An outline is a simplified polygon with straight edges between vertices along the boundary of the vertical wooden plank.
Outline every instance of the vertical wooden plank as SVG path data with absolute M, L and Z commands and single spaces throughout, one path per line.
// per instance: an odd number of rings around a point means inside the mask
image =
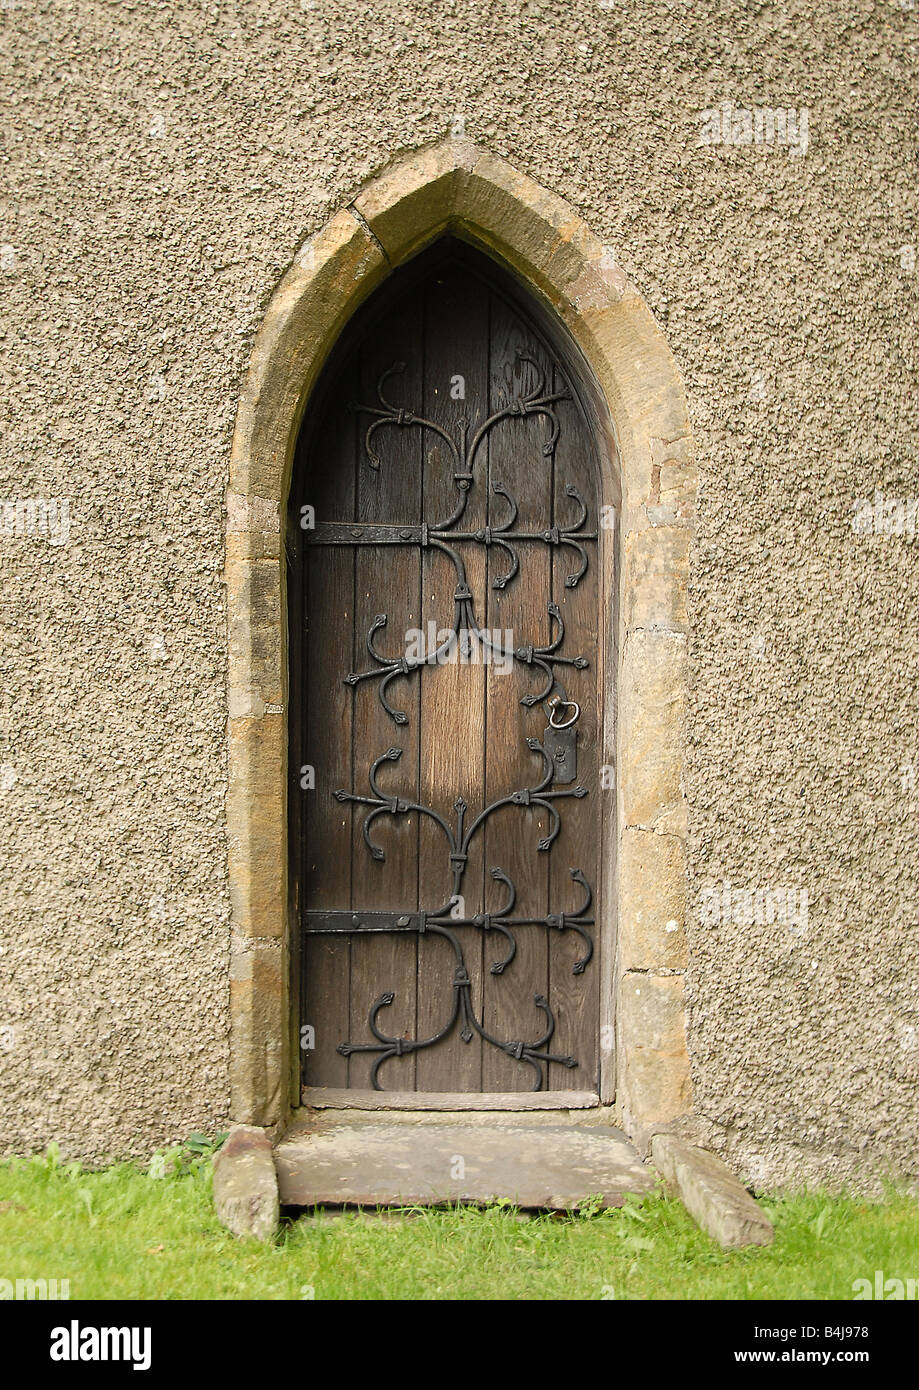
M 598 767 L 599 704 L 597 618 L 599 598 L 599 556 L 597 542 L 584 545 L 588 558 L 588 570 L 575 588 L 566 587 L 566 576 L 580 568 L 579 555 L 567 545 L 555 548 L 552 559 L 552 592 L 565 626 L 564 654 L 585 656 L 590 665 L 581 671 L 565 666 L 562 677 L 568 699 L 578 702 L 582 711 L 577 722 L 577 782 L 589 789 L 585 799 L 565 798 L 558 803 L 562 829 L 550 856 L 549 889 L 553 912 L 575 912 L 582 904 L 585 890 L 570 878 L 569 869 L 580 868 L 595 894 L 592 914 L 599 923 L 599 819 L 603 806 Z M 599 972 L 599 926 L 587 928 L 594 942 L 594 956 L 582 974 L 574 975 L 571 968 L 584 954 L 584 942 L 575 931 L 553 932 L 549 944 L 549 999 L 557 1020 L 553 1051 L 578 1058 L 577 1069 L 550 1068 L 550 1089 L 594 1089 L 598 1088 Z M 555 452 L 554 485 L 554 523 L 563 529 L 579 515 L 578 503 L 566 495 L 566 485 L 575 487 L 589 510 L 584 530 L 598 532 L 598 474 L 593 442 L 582 413 L 574 401 L 563 401 L 557 407 L 561 431 Z M 566 383 L 556 368 L 555 390 L 565 389 Z
M 372 762 L 392 746 L 402 749 L 400 760 L 381 765 L 378 784 L 384 793 L 415 801 L 418 791 L 420 683 L 417 673 L 396 679 L 388 688 L 388 701 L 408 716 L 407 724 L 397 725 L 379 703 L 380 679 L 361 681 L 354 689 L 354 733 L 353 788 L 360 794 L 370 795 L 369 771 Z M 415 546 L 355 547 L 355 670 L 367 669 L 373 664 L 365 645 L 375 615 L 386 614 L 388 624 L 376 634 L 377 650 L 398 658 L 405 654 L 408 630 L 419 627 L 420 558 Z M 368 1019 L 373 1002 L 386 992 L 395 993 L 392 1004 L 382 1009 L 377 1024 L 386 1037 L 414 1038 L 416 1031 L 417 942 L 414 936 L 397 934 L 354 934 L 351 947 L 351 1042 L 373 1042 Z M 372 417 L 359 417 L 358 459 L 356 479 L 356 521 L 417 523 L 421 518 L 422 439 L 418 427 L 386 425 L 375 433 L 373 445 L 382 462 L 378 470 L 370 467 L 363 438 Z M 414 909 L 417 905 L 418 818 L 416 814 L 377 817 L 371 837 L 385 852 L 385 861 L 373 859 L 360 831 L 367 812 L 356 809 L 353 841 L 352 908 Z M 386 378 L 383 394 L 397 406 L 413 410 L 421 398 L 423 341 L 421 299 L 416 293 L 387 320 L 383 331 L 365 337 L 359 383 L 353 393 L 362 404 L 377 404 L 380 376 L 398 362 L 405 363 L 405 369 Z M 386 1061 L 379 1077 L 384 1090 L 415 1088 L 415 1056 L 408 1054 Z M 349 1086 L 369 1088 L 375 1054 L 354 1053 L 350 1059 Z
M 523 695 L 540 691 L 544 673 L 515 662 L 508 674 L 493 666 L 488 671 L 486 802 L 538 783 L 543 765 L 540 756 L 527 749 L 526 737 L 542 738 L 546 718 L 541 704 L 528 708 L 519 703 Z M 552 507 L 551 462 L 541 452 L 549 431 L 544 418 L 513 417 L 494 426 L 489 439 L 490 488 L 496 481 L 507 488 L 519 507 L 515 530 L 544 530 Z M 515 932 L 517 945 L 515 961 L 499 976 L 484 973 L 484 1021 L 487 1032 L 503 1041 L 533 1041 L 544 1033 L 545 1014 L 534 1005 L 534 994 L 546 996 L 548 952 L 544 927 L 522 927 Z M 549 821 L 544 810 L 514 806 L 492 813 L 485 829 L 487 869 L 497 865 L 512 879 L 517 891 L 516 915 L 544 915 L 548 910 L 548 855 L 537 850 L 538 841 L 548 833 Z M 519 546 L 520 573 L 502 590 L 488 589 L 488 627 L 501 629 L 503 645 L 544 645 L 547 638 L 551 569 L 546 547 L 537 541 Z M 492 294 L 490 383 L 492 411 L 531 391 L 538 380 L 537 367 L 521 358 L 532 357 L 551 382 L 551 367 L 537 338 L 500 296 Z M 532 1068 L 488 1045 L 483 1056 L 483 1086 L 486 1091 L 531 1090 L 536 1079 Z M 508 556 L 496 548 L 489 556 L 489 585 L 507 570 Z M 501 496 L 490 496 L 490 523 L 500 526 L 507 517 L 507 502 Z M 506 890 L 502 884 L 489 885 L 491 910 L 502 904 Z
M 311 909 L 337 909 L 349 905 L 351 892 L 352 807 L 333 798 L 334 789 L 351 784 L 352 700 L 342 678 L 352 666 L 354 555 L 348 548 L 311 547 L 306 538 L 305 575 L 306 586 L 303 642 L 306 664 L 301 683 L 304 698 L 302 762 L 315 770 L 315 789 L 301 788 L 299 768 L 294 769 L 291 796 L 298 796 L 305 826 L 303 872 L 305 906 Z M 347 937 L 307 935 L 302 945 L 301 1024 L 312 1029 L 315 1048 L 302 1050 L 304 1083 L 309 1085 L 346 1086 L 349 1062 L 335 1050 L 349 1035 L 350 944 Z M 354 517 L 355 420 L 339 398 L 328 405 L 308 455 L 300 502 L 314 506 L 317 522 L 347 519 Z
M 482 809 L 484 790 L 485 667 L 477 644 L 464 661 L 458 648 L 448 662 L 422 670 L 420 801 L 437 809 L 448 823 L 455 826 L 454 800 L 460 796 L 468 803 L 467 824 Z M 461 438 L 464 417 L 476 423 L 488 407 L 488 296 L 482 284 L 452 264 L 433 277 L 427 288 L 424 414 L 455 439 Z M 453 1008 L 455 956 L 449 941 L 431 934 L 419 942 L 418 1035 L 431 1037 L 443 1027 Z M 480 1091 L 482 1039 L 463 1043 L 458 1026 L 448 1038 L 417 1054 L 417 1085 L 422 1091 Z M 422 560 L 422 629 L 444 632 L 453 626 L 457 572 L 448 555 L 435 549 L 427 551 Z M 423 516 L 431 525 L 448 519 L 456 507 L 455 461 L 444 441 L 429 433 L 425 438 Z M 430 818 L 421 818 L 419 853 L 421 905 L 432 910 L 442 906 L 452 891 L 448 841 Z M 453 548 L 460 557 L 480 622 L 484 621 L 485 547 L 460 541 Z M 483 843 L 480 836 L 471 844 L 462 886 L 462 916 L 482 911 Z M 469 531 L 486 525 L 487 467 L 483 451 L 458 529 Z M 473 1007 L 481 1009 L 482 939 L 477 927 L 456 928 L 473 985 Z

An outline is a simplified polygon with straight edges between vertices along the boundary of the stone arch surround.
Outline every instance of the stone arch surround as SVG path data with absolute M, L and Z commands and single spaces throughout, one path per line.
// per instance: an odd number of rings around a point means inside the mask
M 255 341 L 237 412 L 226 506 L 226 573 L 229 637 L 228 844 L 232 915 L 231 984 L 231 1112 L 233 1121 L 268 1126 L 283 1124 L 296 1102 L 296 1025 L 290 1005 L 286 734 L 287 648 L 283 531 L 296 438 L 313 387 L 345 323 L 392 270 L 445 233 L 465 239 L 502 263 L 566 329 L 596 384 L 608 430 L 609 496 L 616 499 L 618 573 L 610 575 L 614 699 L 616 789 L 609 794 L 609 873 L 603 896 L 616 918 L 616 945 L 605 978 L 604 1099 L 614 1101 L 623 1125 L 637 1141 L 692 1110 L 685 1021 L 686 813 L 683 746 L 688 628 L 685 594 L 697 479 L 683 383 L 666 341 L 645 302 L 578 214 L 559 197 L 466 140 L 448 140 L 395 161 L 301 247 L 270 302 Z

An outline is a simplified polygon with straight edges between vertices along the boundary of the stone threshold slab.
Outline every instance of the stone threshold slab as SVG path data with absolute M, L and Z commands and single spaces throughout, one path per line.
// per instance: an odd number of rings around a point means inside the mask
M 643 1194 L 655 1188 L 655 1176 L 620 1130 L 609 1126 L 585 1127 L 564 1123 L 533 1125 L 505 1116 L 492 1125 L 430 1122 L 420 1113 L 415 1124 L 395 1123 L 384 1114 L 356 1117 L 354 1111 L 339 1123 L 330 1112 L 312 1122 L 301 1122 L 284 1137 L 274 1152 L 282 1206 L 431 1206 L 455 1203 L 483 1204 L 504 1198 L 525 1209 L 572 1210 L 594 1197 L 605 1207 L 622 1205 L 628 1193 Z

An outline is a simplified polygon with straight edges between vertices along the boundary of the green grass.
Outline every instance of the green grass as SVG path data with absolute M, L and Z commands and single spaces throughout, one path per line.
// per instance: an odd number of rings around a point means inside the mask
M 319 1214 L 285 1225 L 273 1246 L 235 1240 L 217 1224 L 211 1199 L 209 1145 L 198 1139 L 157 1159 L 150 1173 L 128 1163 L 92 1173 L 58 1160 L 53 1148 L 45 1158 L 0 1162 L 0 1278 L 69 1278 L 71 1298 L 178 1299 L 604 1299 L 852 1299 L 852 1282 L 882 1269 L 887 1277 L 919 1277 L 919 1202 L 893 1192 L 881 1204 L 811 1193 L 762 1199 L 777 1228 L 773 1247 L 726 1253 L 696 1227 L 680 1204 L 659 1193 L 612 1212 L 524 1219 L 510 1207 L 410 1212 L 396 1216 Z

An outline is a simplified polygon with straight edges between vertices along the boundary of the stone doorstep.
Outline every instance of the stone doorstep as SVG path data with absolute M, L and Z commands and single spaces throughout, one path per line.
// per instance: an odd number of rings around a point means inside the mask
M 505 1199 L 525 1210 L 571 1210 L 593 1197 L 604 1207 L 620 1206 L 631 1192 L 638 1195 L 654 1190 L 657 1169 L 699 1225 L 725 1248 L 770 1244 L 775 1234 L 770 1221 L 722 1161 L 710 1153 L 669 1133 L 654 1134 L 651 1144 L 652 1165 L 644 1163 L 624 1133 L 608 1123 L 586 1125 L 544 1112 L 492 1114 L 418 1112 L 398 1115 L 360 1111 L 313 1112 L 293 1124 L 273 1150 L 266 1130 L 237 1124 L 214 1160 L 214 1195 L 219 1220 L 235 1234 L 269 1241 L 277 1228 L 281 1206 L 308 1207 L 443 1205 L 458 1202 L 480 1204 Z
M 319 1119 L 301 1124 L 288 1133 L 275 1150 L 281 1204 L 287 1206 L 379 1206 L 440 1205 L 458 1202 L 482 1204 L 505 1199 L 524 1209 L 572 1210 L 591 1197 L 599 1197 L 602 1206 L 620 1206 L 629 1193 L 641 1194 L 654 1189 L 655 1177 L 622 1132 L 611 1127 L 569 1125 L 560 1113 L 553 1124 L 529 1122 L 525 1113 L 504 1113 L 488 1126 L 465 1122 L 461 1116 L 416 1112 L 413 1124 L 384 1113 L 328 1112 Z

